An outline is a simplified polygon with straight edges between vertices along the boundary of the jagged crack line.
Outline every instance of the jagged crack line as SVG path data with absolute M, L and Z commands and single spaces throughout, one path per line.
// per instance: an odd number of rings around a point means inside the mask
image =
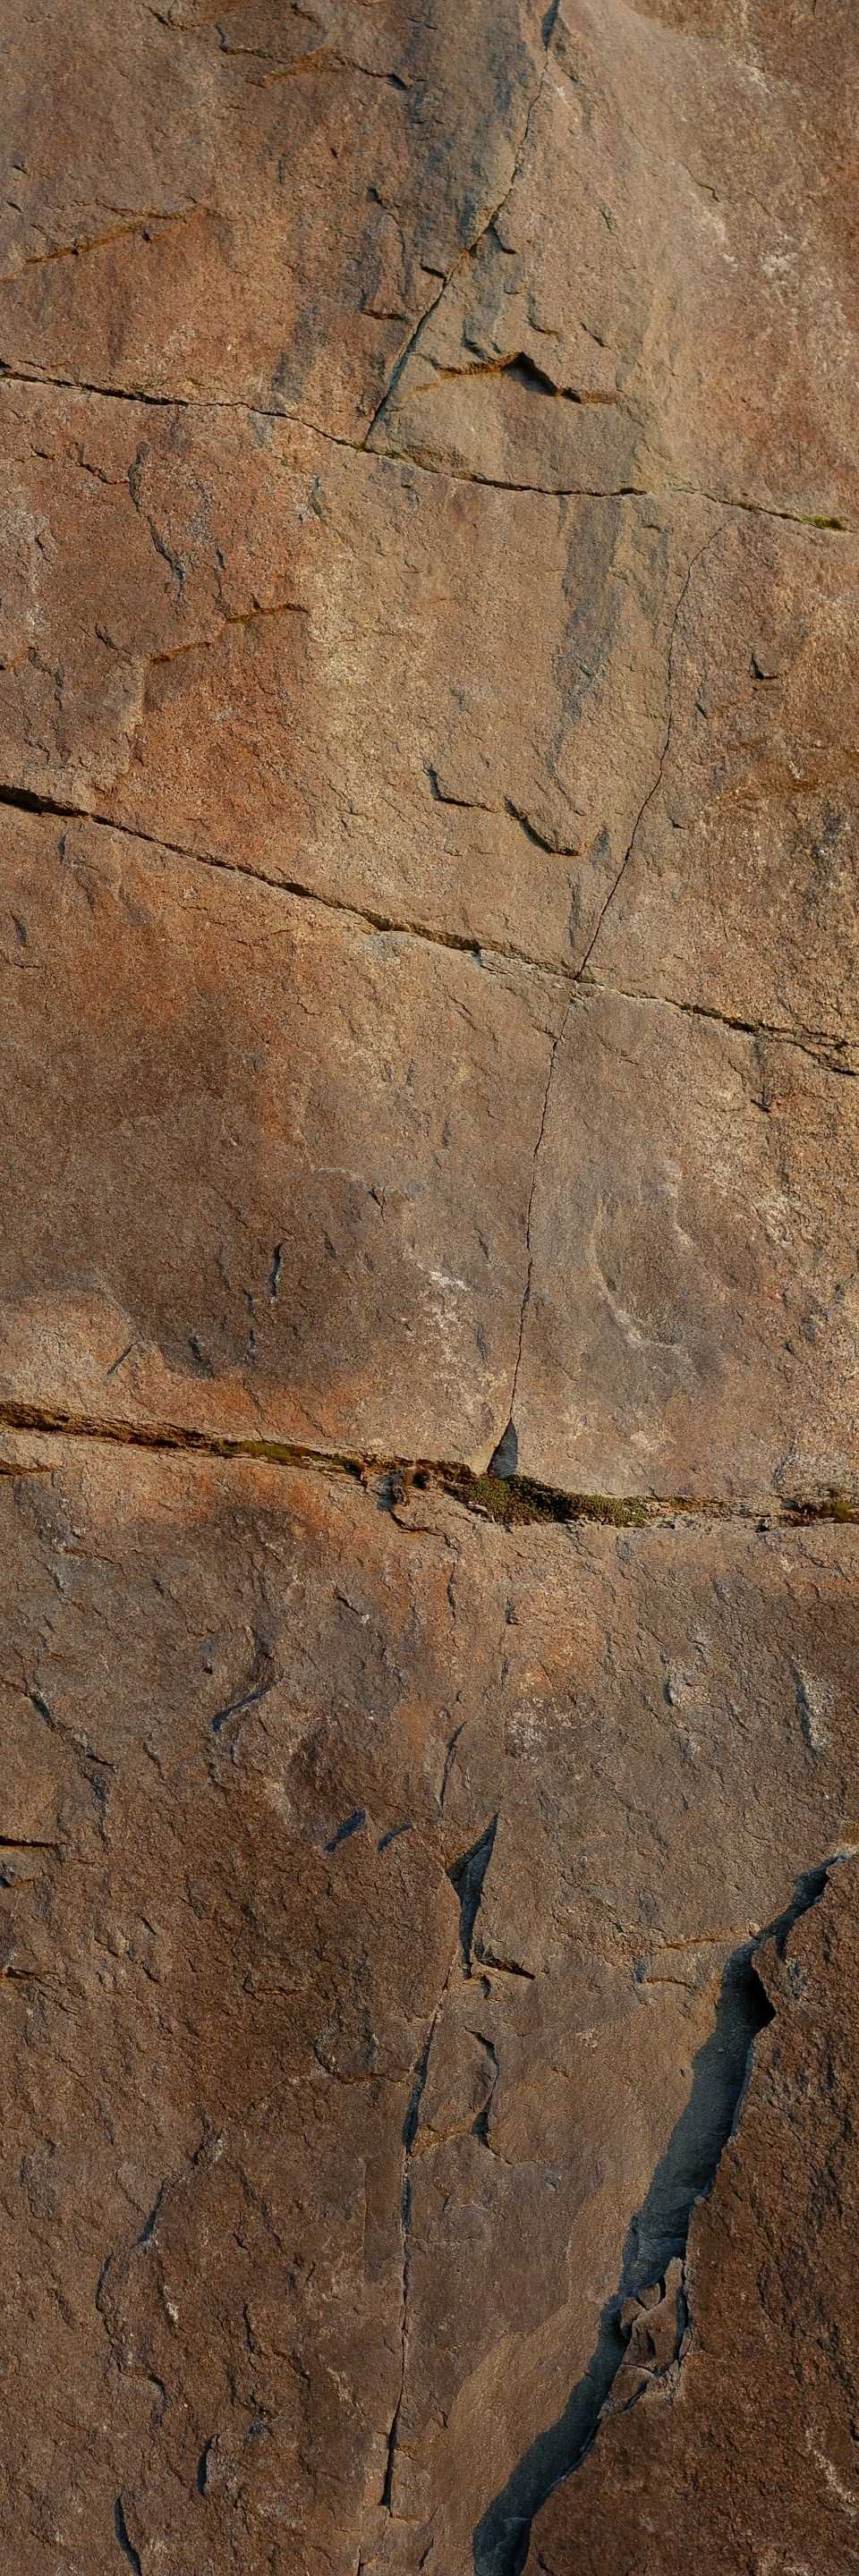
M 250 419 L 264 418 L 301 428 L 332 446 L 382 465 L 408 462 L 414 472 L 449 482 L 470 482 L 476 487 L 514 494 L 526 493 L 555 505 L 563 498 L 604 499 L 639 498 L 657 502 L 673 497 L 703 499 L 726 511 L 739 511 L 822 532 L 857 537 L 859 527 L 833 514 L 785 509 L 749 497 L 723 494 L 667 478 L 656 490 L 638 483 L 607 487 L 521 484 L 432 462 L 409 449 L 392 446 L 367 449 L 366 442 L 395 382 L 393 376 L 364 438 L 358 440 L 333 431 L 282 404 L 268 405 L 244 399 L 198 393 L 186 396 L 175 390 L 159 394 L 145 388 L 103 384 L 89 379 L 54 374 L 0 357 L 0 385 L 26 386 L 84 394 L 105 401 L 198 413 L 227 410 Z M 430 304 L 415 327 L 415 339 L 435 306 Z M 506 201 L 506 197 L 482 229 L 489 229 Z M 468 257 L 471 245 L 459 256 Z
M 394 1509 L 412 1486 L 450 1498 L 482 1519 L 513 1527 L 525 1522 L 571 1525 L 583 1521 L 620 1528 L 672 1527 L 684 1519 L 724 1522 L 735 1525 L 809 1526 L 824 1522 L 854 1526 L 859 1525 L 859 1497 L 832 1487 L 814 1497 L 762 1495 L 736 1504 L 711 1495 L 612 1495 L 549 1486 L 527 1476 L 480 1474 L 460 1460 L 391 1458 L 367 1451 L 316 1450 L 299 1444 L 261 1437 L 223 1436 L 186 1425 L 75 1413 L 68 1408 L 0 1397 L 0 1430 L 42 1438 L 106 1444 L 227 1465 L 249 1463 L 346 1479 L 382 1495 L 397 1525 L 409 1529 Z M 38 1471 L 31 1463 L 2 1460 L 0 1472 L 12 1477 Z
M 643 2201 L 628 2230 L 618 2286 L 604 2307 L 592 2356 L 559 2421 L 533 2443 L 473 2534 L 473 2576 L 519 2576 L 527 2557 L 533 2520 L 555 2487 L 575 2474 L 593 2446 L 628 2348 L 620 2317 L 626 2302 L 661 2284 L 669 2263 L 684 2264 L 695 2207 L 711 2191 L 726 2147 L 738 2126 L 751 2075 L 757 2038 L 774 2014 L 754 1965 L 757 1952 L 773 1939 L 781 1956 L 791 1928 L 824 1894 L 829 1869 L 843 1856 L 835 1853 L 822 1865 L 796 1879 L 793 1900 L 782 1914 L 732 1953 L 725 1966 L 713 2033 L 696 2055 L 692 2089 Z
M 401 2361 L 399 2385 L 388 2437 L 385 2471 L 380 2501 L 383 2509 L 393 2516 L 393 2489 L 407 2364 L 409 2312 L 411 2293 L 412 2161 L 419 2124 L 421 2103 L 426 2084 L 433 2041 L 455 1963 L 453 1952 L 417 2066 L 403 2127 L 403 2160 L 400 2209 L 401 2215 L 402 2270 L 400 2333 L 401 2341 Z

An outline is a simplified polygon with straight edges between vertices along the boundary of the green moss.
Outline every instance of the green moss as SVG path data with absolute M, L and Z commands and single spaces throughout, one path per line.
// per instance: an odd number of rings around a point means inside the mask
M 623 1498 L 591 1494 L 576 1498 L 576 1517 L 583 1517 L 617 1526 L 628 1526 L 641 1527 L 646 1525 L 650 1516 L 646 1503 L 639 1497 Z
M 465 1471 L 450 1478 L 448 1488 L 469 1508 L 481 1510 L 494 1520 L 508 1527 L 527 1524 L 539 1520 L 556 1520 L 567 1516 L 557 1499 L 527 1486 L 523 1480 L 503 1478 L 489 1474 L 474 1475 Z
M 501 1478 L 490 1473 L 476 1474 L 463 1469 L 444 1476 L 444 1486 L 469 1508 L 481 1511 L 506 1528 L 542 1522 L 567 1523 L 581 1519 L 620 1527 L 645 1525 L 649 1517 L 646 1504 L 639 1498 L 622 1498 L 593 1494 L 561 1494 L 524 1477 Z
M 817 1501 L 799 1500 L 787 1507 L 791 1518 L 802 1523 L 814 1523 L 826 1520 L 844 1524 L 859 1524 L 859 1500 L 856 1495 L 839 1488 L 832 1488 Z

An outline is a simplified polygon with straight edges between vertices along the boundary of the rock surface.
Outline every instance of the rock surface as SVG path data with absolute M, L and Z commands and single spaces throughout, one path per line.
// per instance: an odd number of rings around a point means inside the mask
M 336 2570 L 499 2566 L 599 2401 L 569 2399 L 588 2375 L 606 2305 L 660 2277 L 717 2162 L 765 2009 L 750 1951 L 856 1831 L 854 1694 L 859 1635 L 852 1531 L 763 1532 L 677 1523 L 663 1530 L 499 1529 L 446 1497 L 416 1488 L 386 1510 L 384 1487 L 336 1475 L 18 1433 L 7 1435 L 0 1492 L 8 1615 L 4 1681 L 7 1738 L 16 1748 L 1 1811 L 6 2030 L 4 2264 L 13 2370 L 3 2512 L 23 2570 L 115 2564 L 117 2513 L 143 2566 Z M 73 2464 L 38 2395 L 46 2365 L 75 2438 Z
M 859 1428 L 857 813 L 856 42 L 841 0 L 504 1 L 445 12 L 363 0 L 31 0 L 9 11 L 0 306 L 0 1047 L 0 1513 L 3 1559 L 0 2001 L 5 2018 L 0 2262 L 8 2391 L 0 2443 L 2 2561 L 19 2576 L 617 2576 L 847 2576 L 858 2551 L 856 2268 Z

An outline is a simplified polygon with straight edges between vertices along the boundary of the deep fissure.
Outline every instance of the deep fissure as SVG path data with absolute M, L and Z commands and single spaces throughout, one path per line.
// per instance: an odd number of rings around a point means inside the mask
M 751 2074 L 758 2035 L 775 2017 L 754 1962 L 768 1940 L 783 1954 L 790 1929 L 824 1894 L 829 1871 L 842 1856 L 835 1852 L 825 1863 L 797 1877 L 792 1901 L 782 1914 L 730 1953 L 723 1972 L 713 2031 L 696 2056 L 691 2090 L 641 2206 L 629 2225 L 618 2284 L 602 2310 L 594 2351 L 561 2416 L 529 2448 L 473 2533 L 473 2576 L 522 2576 L 534 2518 L 555 2487 L 575 2475 L 591 2450 L 629 2344 L 620 2319 L 626 2302 L 663 2283 L 670 2263 L 684 2264 L 694 2210 L 712 2188 L 726 2146 L 737 2127 Z

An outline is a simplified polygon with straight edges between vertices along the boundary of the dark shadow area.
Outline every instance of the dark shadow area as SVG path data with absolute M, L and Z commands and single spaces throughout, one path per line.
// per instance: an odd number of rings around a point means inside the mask
M 561 2416 L 529 2448 L 473 2533 L 474 2576 L 520 2576 L 527 2557 L 532 2520 L 555 2486 L 579 2467 L 595 2439 L 600 2416 L 627 2348 L 619 2318 L 627 2300 L 661 2280 L 672 2257 L 684 2256 L 695 2203 L 711 2189 L 723 2150 L 740 2116 L 757 2036 L 774 2016 L 755 1966 L 755 1953 L 773 1937 L 781 1953 L 792 1925 L 823 1894 L 830 1862 L 795 1879 L 795 1897 L 784 1913 L 731 1955 L 723 1973 L 713 2032 L 694 2057 L 691 2093 L 652 2179 L 646 2198 L 629 2227 L 618 2285 L 603 2309 L 594 2351 Z
M 468 1977 L 472 1972 L 472 1951 L 474 1928 L 481 1901 L 484 1882 L 494 1846 L 498 1823 L 497 1813 L 480 1837 L 462 1859 L 450 1867 L 448 1874 L 460 1903 L 460 1938 L 463 1972 Z

